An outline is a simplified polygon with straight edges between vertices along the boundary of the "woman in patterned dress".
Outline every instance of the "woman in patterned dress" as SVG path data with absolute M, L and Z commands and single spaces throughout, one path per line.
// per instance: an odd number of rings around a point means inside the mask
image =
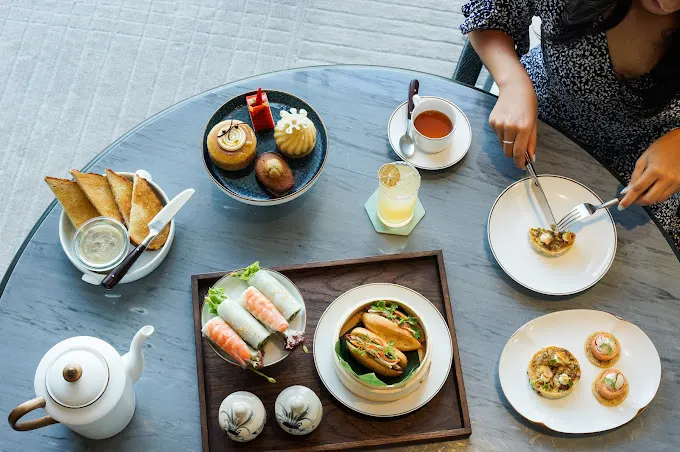
M 624 209 L 635 203 L 647 206 L 677 251 L 680 247 L 680 73 L 680 0 L 472 0 L 462 7 L 466 18 L 461 27 L 499 87 L 499 97 L 489 119 L 506 156 L 513 157 L 518 167 L 524 167 L 525 150 L 535 159 L 537 117 L 567 133 L 576 142 L 585 143 L 592 154 L 622 180 L 628 182 L 618 209 Z M 529 27 L 533 16 L 541 17 L 542 44 L 529 50 Z

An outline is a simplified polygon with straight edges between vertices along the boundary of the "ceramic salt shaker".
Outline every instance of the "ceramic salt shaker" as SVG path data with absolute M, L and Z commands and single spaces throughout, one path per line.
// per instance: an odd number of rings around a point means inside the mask
M 287 388 L 280 393 L 276 400 L 275 407 L 275 414 L 277 422 L 282 429 L 287 432 L 294 435 L 305 435 L 311 433 L 319 424 L 322 418 L 323 412 L 322 404 L 319 398 L 312 390 L 305 386 L 295 385 Z
M 253 440 L 263 431 L 266 420 L 266 414 L 264 405 L 256 395 L 246 391 L 238 391 L 227 396 L 220 405 L 218 419 L 220 427 L 227 433 L 228 437 L 237 442 L 247 442 Z

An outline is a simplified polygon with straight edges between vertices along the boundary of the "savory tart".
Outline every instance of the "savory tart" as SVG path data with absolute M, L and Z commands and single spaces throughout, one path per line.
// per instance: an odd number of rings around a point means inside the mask
M 574 389 L 580 379 L 581 373 L 580 366 L 577 360 L 572 353 L 565 349 L 554 346 L 551 346 L 540 350 L 533 356 L 529 364 L 527 372 L 532 389 L 542 396 L 552 399 L 557 399 L 562 398 L 570 394 Z
M 594 381 L 592 387 L 593 393 L 596 399 L 603 405 L 611 407 L 619 405 L 626 399 L 629 391 L 629 385 L 627 380 L 623 374 L 618 369 L 605 369 Z
M 615 338 L 613 334 L 606 332 L 596 332 L 589 336 L 585 343 L 584 348 L 585 353 L 589 361 L 596 366 L 603 368 L 607 368 L 612 366 L 618 361 L 621 352 L 619 341 Z
M 545 229 L 538 227 L 540 228 L 531 228 L 529 231 L 529 236 L 530 242 L 536 251 L 546 256 L 553 257 L 561 256 L 562 255 L 572 248 L 575 242 L 576 234 L 571 232 L 556 232 L 550 229 Z
M 225 120 L 215 125 L 210 131 L 207 138 L 207 146 L 210 158 L 215 165 L 227 171 L 235 171 L 244 169 L 256 158 L 256 152 L 257 140 L 253 129 L 248 125 L 238 120 Z

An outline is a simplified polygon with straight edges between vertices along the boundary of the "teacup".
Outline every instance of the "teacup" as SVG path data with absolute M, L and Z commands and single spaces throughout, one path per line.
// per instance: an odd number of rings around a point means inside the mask
M 425 153 L 434 154 L 442 151 L 449 147 L 453 140 L 453 136 L 456 126 L 455 118 L 456 110 L 453 104 L 445 99 L 433 97 L 423 98 L 416 94 L 413 97 L 413 102 L 415 106 L 412 112 L 412 135 L 416 148 Z M 451 124 L 450 131 L 447 135 L 439 137 L 430 137 L 422 133 L 415 125 L 418 116 L 423 113 L 432 111 L 441 113 L 449 119 Z

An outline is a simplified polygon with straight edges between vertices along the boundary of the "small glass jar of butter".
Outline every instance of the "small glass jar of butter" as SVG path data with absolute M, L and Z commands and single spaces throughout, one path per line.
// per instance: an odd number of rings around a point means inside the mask
M 106 217 L 96 217 L 84 223 L 74 234 L 73 247 L 73 253 L 86 268 L 95 272 L 104 272 L 115 268 L 127 255 L 129 240 L 128 232 L 123 224 L 113 219 Z

